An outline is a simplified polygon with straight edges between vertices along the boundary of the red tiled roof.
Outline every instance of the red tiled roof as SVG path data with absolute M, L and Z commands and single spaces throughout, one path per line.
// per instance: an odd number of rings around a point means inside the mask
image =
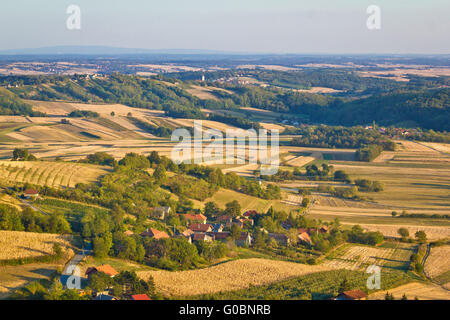
M 39 194 L 39 191 L 34 189 L 26 189 L 25 192 L 25 194 L 30 195 L 35 195 Z
M 202 214 L 184 214 L 185 219 L 191 221 L 204 221 L 208 218 Z
M 256 210 L 250 210 L 246 211 L 243 215 L 247 217 L 250 216 L 256 215 L 258 214 Z
M 194 232 L 190 229 L 186 229 L 186 230 L 182 232 L 182 235 L 187 236 L 185 237 L 191 236 Z
M 339 296 L 349 299 L 354 300 L 358 300 L 367 297 L 367 294 L 361 290 L 357 289 L 358 290 L 353 290 L 345 291 L 341 294 Z
M 150 228 L 145 231 L 141 233 L 141 236 L 145 236 L 154 237 L 155 239 L 170 238 L 168 234 L 166 232 L 157 230 L 158 229 Z
M 132 300 L 152 300 L 145 294 L 135 294 L 137 295 L 133 295 L 131 296 Z
M 193 224 L 188 228 L 191 230 L 195 232 L 207 232 L 211 230 L 212 230 L 212 226 L 209 224 Z
M 215 239 L 218 240 L 223 240 L 229 237 L 230 235 L 230 233 L 228 232 L 214 232 L 213 234 Z
M 221 216 L 220 216 L 216 218 L 216 221 L 229 221 L 233 219 L 229 216 L 225 215 Z
M 93 271 L 102 272 L 110 276 L 115 276 L 119 274 L 114 268 L 107 264 L 96 267 L 89 267 L 86 271 L 86 275 L 87 275 Z
M 209 236 L 203 233 L 197 233 L 193 235 L 193 240 L 195 241 L 204 240 L 208 239 Z
M 306 232 L 301 233 L 299 234 L 299 238 L 304 241 L 309 243 L 313 243 L 312 242 L 310 238 L 308 233 Z

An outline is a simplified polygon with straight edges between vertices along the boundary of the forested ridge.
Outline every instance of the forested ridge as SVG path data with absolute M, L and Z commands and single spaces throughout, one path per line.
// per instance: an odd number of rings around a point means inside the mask
M 374 121 L 383 126 L 417 127 L 439 131 L 450 131 L 450 111 L 449 88 L 443 87 L 432 90 L 429 78 L 417 79 L 407 84 L 392 84 L 392 80 L 381 79 L 382 81 L 360 77 L 354 74 L 347 75 L 330 73 L 329 81 L 337 81 L 347 89 L 356 90 L 353 96 L 344 96 L 302 92 L 274 87 L 263 88 L 258 86 L 214 83 L 215 85 L 224 87 L 233 93 L 213 91 L 217 99 L 201 99 L 188 93 L 184 88 L 190 83 L 171 84 L 174 80 L 159 76 L 152 78 L 115 74 L 103 77 L 65 76 L 27 76 L 9 77 L 10 83 L 19 85 L 8 90 L 4 89 L 0 92 L 0 114 L 11 114 L 34 115 L 30 107 L 18 98 L 51 101 L 58 100 L 103 103 L 119 103 L 140 108 L 164 110 L 169 117 L 207 119 L 201 109 L 237 109 L 243 107 L 253 107 L 278 112 L 282 114 L 278 119 L 296 117 L 302 122 L 350 126 L 370 124 Z M 295 73 L 270 71 L 258 74 L 259 77 L 274 79 L 279 76 L 280 81 L 294 81 Z M 326 78 L 323 72 L 318 74 L 312 72 L 310 80 L 305 86 L 321 84 Z M 225 120 L 231 124 L 240 124 L 245 127 L 256 127 L 249 120 L 243 117 Z M 447 78 L 440 78 L 431 83 L 439 84 Z M 362 81 L 359 88 L 356 84 L 358 79 Z M 2 78 L 0 83 L 7 81 Z

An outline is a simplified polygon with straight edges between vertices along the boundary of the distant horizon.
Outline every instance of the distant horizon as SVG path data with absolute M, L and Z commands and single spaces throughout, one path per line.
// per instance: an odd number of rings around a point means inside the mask
M 95 55 L 100 54 L 123 55 L 158 54 L 191 55 L 189 54 L 202 55 L 272 55 L 276 56 L 291 55 L 310 55 L 314 56 L 318 55 L 331 56 L 450 56 L 450 52 L 446 53 L 440 53 L 424 52 L 420 53 L 394 52 L 386 52 L 382 53 L 370 52 L 362 52 L 358 53 L 346 52 L 326 53 L 328 52 L 269 52 L 222 50 L 218 50 L 195 48 L 145 48 L 107 45 L 56 45 L 54 46 L 30 47 L 25 47 L 0 50 L 0 55 L 9 55 L 13 56 L 30 55 Z M 83 49 L 91 49 L 104 50 L 106 51 L 89 53 L 83 52 L 76 52 Z M 105 50 L 118 50 L 124 52 L 108 52 Z M 65 52 L 55 52 L 59 49 L 67 50 Z M 54 50 L 54 52 L 49 51 Z

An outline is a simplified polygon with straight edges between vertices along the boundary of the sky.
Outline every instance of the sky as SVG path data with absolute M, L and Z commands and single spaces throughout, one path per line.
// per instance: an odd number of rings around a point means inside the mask
M 260 53 L 324 53 L 328 54 L 379 53 L 414 54 L 419 53 L 450 54 L 450 1 L 446 0 L 247 0 L 55 0 L 15 0 L 0 2 L 0 50 L 73 45 L 87 45 L 153 49 L 195 49 Z M 65 24 L 69 16 L 66 12 L 68 5 L 79 5 L 81 12 L 81 30 L 69 30 Z M 365 23 L 369 16 L 365 11 L 369 5 L 377 5 L 381 11 L 380 15 L 381 29 L 369 30 Z

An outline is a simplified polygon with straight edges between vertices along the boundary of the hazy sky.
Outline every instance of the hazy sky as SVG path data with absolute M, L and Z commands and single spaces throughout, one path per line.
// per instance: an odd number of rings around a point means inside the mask
M 155 49 L 204 49 L 249 52 L 300 53 L 450 53 L 450 0 L 444 0 L 225 0 L 55 0 L 20 0 L 8 1 L 2 0 L 0 4 L 0 50 L 65 45 L 95 45 Z M 81 30 L 67 30 L 66 25 L 66 9 L 71 3 L 81 7 Z M 366 26 L 367 15 L 366 8 L 370 5 L 378 5 L 381 9 L 381 30 L 368 30 Z

